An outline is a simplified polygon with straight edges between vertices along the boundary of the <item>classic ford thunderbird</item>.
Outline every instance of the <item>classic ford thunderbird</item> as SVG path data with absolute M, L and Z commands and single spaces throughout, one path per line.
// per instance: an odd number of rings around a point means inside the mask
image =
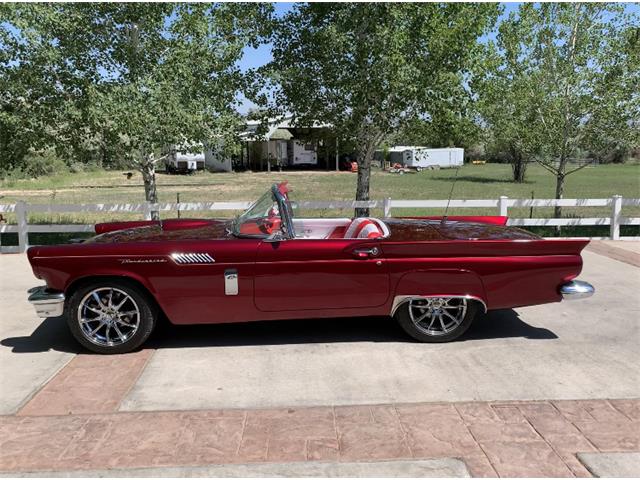
M 506 226 L 507 217 L 333 218 L 298 218 L 286 184 L 276 184 L 235 220 L 183 219 L 105 223 L 95 225 L 96 236 L 77 244 L 30 247 L 28 257 L 36 277 L 46 281 L 46 285 L 31 289 L 29 299 L 41 318 L 64 316 L 73 335 L 87 349 L 101 353 L 122 353 L 138 348 L 148 338 L 161 314 L 175 324 L 190 324 L 381 315 L 394 317 L 410 336 L 421 342 L 444 342 L 456 339 L 467 330 L 478 312 L 589 297 L 595 289 L 587 283 L 575 280 L 582 268 L 581 251 L 588 241 L 566 239 L 546 240 L 523 230 Z

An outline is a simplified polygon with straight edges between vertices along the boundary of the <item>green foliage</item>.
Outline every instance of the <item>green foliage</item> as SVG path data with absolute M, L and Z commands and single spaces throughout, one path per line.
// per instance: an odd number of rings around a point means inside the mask
M 562 198 L 565 176 L 580 168 L 567 166 L 570 159 L 586 154 L 596 158 L 605 158 L 611 150 L 626 151 L 638 145 L 640 118 L 640 39 L 638 17 L 624 13 L 624 4 L 553 3 L 523 4 L 500 25 L 496 43 L 488 46 L 484 67 L 471 85 L 479 91 L 482 115 L 489 128 L 489 140 L 498 151 L 514 151 L 514 155 L 536 160 L 557 177 L 557 197 Z
M 243 120 L 235 113 L 240 93 L 260 106 L 247 117 L 262 119 L 284 111 L 293 112 L 297 124 L 332 123 L 343 151 L 355 151 L 360 165 L 356 198 L 368 199 L 371 158 L 380 144 L 406 143 L 473 148 L 485 141 L 488 154 L 512 162 L 514 178 L 523 182 L 527 162 L 535 159 L 557 177 L 557 196 L 562 196 L 565 177 L 577 168 L 568 161 L 576 157 L 591 157 L 603 162 L 621 162 L 640 147 L 640 29 L 637 16 L 625 14 L 624 4 L 524 4 L 500 24 L 495 41 L 482 44 L 477 39 L 494 26 L 499 10 L 497 4 L 419 3 L 300 3 L 275 23 L 271 4 L 77 3 L 0 4 L 0 172 L 11 172 L 11 177 L 46 175 L 69 168 L 76 172 L 93 168 L 137 168 L 143 173 L 149 199 L 155 199 L 155 167 L 171 144 L 195 150 L 205 143 L 225 152 L 237 152 L 236 133 Z M 245 46 L 257 47 L 272 31 L 273 60 L 266 68 L 242 73 L 237 65 Z M 273 89 L 263 89 L 266 80 Z
M 36 178 L 42 176 L 46 176 L 69 171 L 69 168 L 63 160 L 58 157 L 53 149 L 47 149 L 46 151 L 30 153 L 26 156 L 22 169 L 24 173 L 30 177 Z
M 453 107 L 449 110 L 444 110 L 433 115 L 429 120 L 417 119 L 411 121 L 400 131 L 391 137 L 394 144 L 401 145 L 421 145 L 435 148 L 460 147 L 470 150 L 480 142 L 482 135 L 482 130 L 474 112 L 475 106 L 470 99 L 466 108 L 462 108 L 467 102 L 461 101 L 459 105 Z
M 68 173 L 73 170 L 58 156 L 53 148 L 49 148 L 38 152 L 30 151 L 25 154 L 23 160 L 20 164 L 14 166 L 10 169 L 0 170 L 0 177 L 5 181 L 10 182 L 21 179 L 31 179 L 59 174 Z
M 0 167 L 11 168 L 24 160 L 27 151 L 51 147 L 79 161 L 108 166 L 136 166 L 144 175 L 147 200 L 155 200 L 155 166 L 169 145 L 175 144 L 201 150 L 203 142 L 231 145 L 239 120 L 235 110 L 238 93 L 247 89 L 249 95 L 255 81 L 253 72 L 243 75 L 237 64 L 246 45 L 257 46 L 260 37 L 268 32 L 271 6 L 263 4 L 92 3 L 88 4 L 8 4 L 0 7 L 4 22 L 0 23 L 0 122 L 2 129 Z
M 354 141 L 357 147 L 359 166 L 357 200 L 368 199 L 370 163 L 375 150 L 382 141 L 417 119 L 438 118 L 459 103 L 460 98 L 470 95 L 463 86 L 469 62 L 478 51 L 476 41 L 493 23 L 499 10 L 494 4 L 390 3 L 315 3 L 297 5 L 278 25 L 273 43 L 272 81 L 277 84 L 276 99 L 293 113 L 297 122 L 302 125 L 317 121 L 333 124 L 338 134 Z

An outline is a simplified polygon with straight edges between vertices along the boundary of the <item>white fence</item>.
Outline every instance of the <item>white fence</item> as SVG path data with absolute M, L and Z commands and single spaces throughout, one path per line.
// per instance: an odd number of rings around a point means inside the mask
M 520 226 L 579 226 L 608 225 L 610 229 L 609 237 L 588 237 L 593 239 L 632 240 L 640 240 L 640 237 L 620 237 L 620 225 L 640 225 L 640 217 L 625 217 L 621 214 L 623 206 L 640 207 L 640 198 L 626 199 L 618 195 L 609 198 L 599 199 L 511 199 L 503 195 L 497 199 L 465 200 L 397 200 L 390 199 L 365 201 L 307 201 L 297 202 L 299 207 L 310 209 L 332 209 L 366 207 L 383 209 L 385 217 L 392 217 L 392 208 L 446 208 L 448 202 L 450 208 L 495 208 L 498 215 L 508 216 L 509 207 L 610 207 L 610 215 L 606 217 L 568 218 L 510 218 L 507 225 Z M 45 225 L 28 223 L 28 212 L 51 213 L 89 212 L 98 213 L 139 213 L 146 219 L 150 219 L 152 211 L 209 211 L 242 210 L 248 207 L 252 202 L 233 202 L 112 204 L 66 204 L 56 205 L 28 204 L 24 202 L 13 204 L 0 204 L 0 213 L 16 213 L 17 224 L 0 224 L 0 233 L 18 233 L 18 246 L 0 246 L 0 253 L 24 252 L 29 245 L 28 233 L 91 232 L 95 229 L 93 224 L 53 224 Z

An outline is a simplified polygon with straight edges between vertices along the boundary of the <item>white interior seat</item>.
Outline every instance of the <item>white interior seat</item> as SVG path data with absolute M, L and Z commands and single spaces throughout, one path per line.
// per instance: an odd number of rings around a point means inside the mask
M 387 237 L 390 233 L 388 228 L 384 222 L 376 218 L 370 217 L 360 217 L 353 220 L 347 229 L 344 235 L 344 239 L 353 238 L 357 238 L 359 239 Z
M 346 227 L 351 223 L 351 219 L 347 218 L 302 218 L 300 219 L 294 218 L 293 222 L 296 238 L 319 239 L 329 238 L 336 228 L 341 227 Z

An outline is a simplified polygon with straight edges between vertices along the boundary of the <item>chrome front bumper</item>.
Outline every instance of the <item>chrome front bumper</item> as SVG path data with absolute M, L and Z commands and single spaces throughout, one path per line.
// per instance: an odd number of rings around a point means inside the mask
M 595 292 L 595 288 L 590 284 L 586 282 L 582 281 L 575 280 L 565 284 L 560 287 L 560 292 L 564 300 L 570 300 L 587 298 L 592 296 Z
M 47 290 L 46 286 L 39 286 L 28 290 L 29 295 L 28 300 L 34 307 L 39 318 L 56 317 L 63 315 L 65 297 L 64 293 Z

